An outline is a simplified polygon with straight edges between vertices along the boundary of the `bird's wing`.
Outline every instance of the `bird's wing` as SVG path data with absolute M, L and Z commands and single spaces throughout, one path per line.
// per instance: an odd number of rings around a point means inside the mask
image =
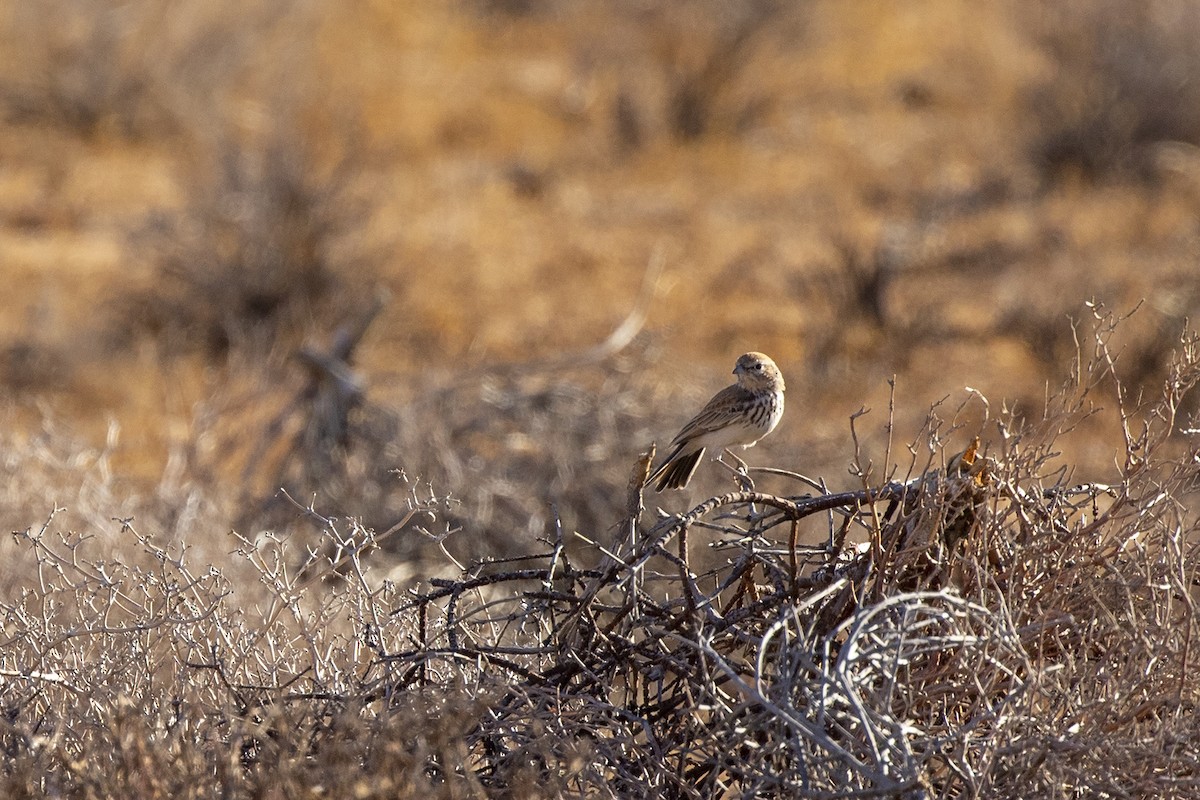
M 747 399 L 747 389 L 737 384 L 733 384 L 718 392 L 704 407 L 701 411 L 686 424 L 672 441 L 670 445 L 672 447 L 683 444 L 697 437 L 720 429 L 729 423 L 731 417 L 736 415 L 737 411 Z

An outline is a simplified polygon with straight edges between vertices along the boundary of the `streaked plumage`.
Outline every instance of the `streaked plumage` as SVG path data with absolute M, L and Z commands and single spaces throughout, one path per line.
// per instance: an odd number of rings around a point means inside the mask
M 693 419 L 688 422 L 670 444 L 670 453 L 648 478 L 648 482 L 656 482 L 656 490 L 660 492 L 667 488 L 684 488 L 689 482 L 706 450 L 712 448 L 718 456 L 726 448 L 735 446 L 750 447 L 776 427 L 783 413 L 785 381 L 773 360 L 761 353 L 749 352 L 739 358 L 733 372 L 737 377 L 737 382 L 717 393 Z

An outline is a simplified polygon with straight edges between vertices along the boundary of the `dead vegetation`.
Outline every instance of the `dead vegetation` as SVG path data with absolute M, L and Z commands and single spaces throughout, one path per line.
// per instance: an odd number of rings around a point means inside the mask
M 265 37 L 294 34 L 313 21 L 301 3 L 283 0 L 261 4 L 252 9 L 228 2 L 210 2 L 181 11 L 161 2 L 132 6 L 108 0 L 54 1 L 46 3 L 15 2 L 5 9 L 0 39 L 4 46 L 6 74 L 0 81 L 0 114 L 18 123 L 41 122 L 70 129 L 89 139 L 109 134 L 139 140 L 184 131 L 194 126 L 218 93 L 229 91 L 257 61 L 256 49 Z
M 184 539 L 166 541 L 125 521 L 108 550 L 87 530 L 63 531 L 54 519 L 18 534 L 14 557 L 29 568 L 3 600 L 3 791 L 6 796 L 280 797 L 287 796 L 382 797 L 421 793 L 436 797 L 834 797 L 848 792 L 899 797 L 1186 796 L 1196 791 L 1195 581 L 1197 572 L 1193 421 L 1176 413 L 1200 379 L 1200 343 L 1189 333 L 1181 343 L 1160 396 L 1139 402 L 1123 389 L 1113 318 L 1099 311 L 1079 369 L 1033 421 L 1000 412 L 977 431 L 983 441 L 952 457 L 946 448 L 972 435 L 932 413 L 901 474 L 878 474 L 899 454 L 856 452 L 851 459 L 858 490 L 771 495 L 746 484 L 679 514 L 652 514 L 642 488 L 650 456 L 636 461 L 618 527 L 572 531 L 551 523 L 535 552 L 453 566 L 407 590 L 379 577 L 372 551 L 386 535 L 351 521 L 324 519 L 325 551 L 297 567 L 294 546 L 272 534 L 202 548 L 200 554 L 235 548 L 234 559 L 206 566 Z M 1057 452 L 1058 440 L 1104 402 L 1120 414 L 1125 440 L 1118 479 L 1107 484 L 1082 483 Z M 406 515 L 434 534 L 444 522 L 445 498 L 413 491 Z M 815 541 L 799 532 L 813 525 L 824 533 Z
M 198 349 L 210 358 L 223 358 L 230 349 L 244 348 L 261 357 L 294 349 L 314 327 L 332 324 L 366 302 L 378 279 L 381 250 L 363 245 L 363 232 L 371 222 L 374 206 L 364 189 L 371 166 L 369 149 L 357 134 L 353 118 L 337 119 L 337 133 L 311 138 L 297 131 L 299 110 L 286 105 L 272 110 L 280 115 L 247 141 L 227 131 L 189 160 L 187 185 L 194 187 L 182 209 L 154 213 L 131 234 L 130 249 L 147 262 L 152 276 L 146 289 L 115 298 L 113 329 L 119 328 L 128 339 L 150 336 L 167 351 Z
M 1 11 L 0 250 L 13 312 L 0 315 L 0 382 L 13 402 L 0 435 L 0 517 L 16 534 L 0 543 L 0 795 L 16 797 L 315 797 L 1187 797 L 1198 794 L 1195 651 L 1197 341 L 1185 326 L 1200 301 L 1195 275 L 1197 13 L 1185 2 L 1071 4 L 1060 11 L 1019 0 L 975 4 L 691 3 L 494 0 L 454 4 L 134 4 L 90 0 Z M 763 348 L 788 365 L 790 421 L 752 453 L 758 468 L 727 490 L 716 467 L 697 478 L 698 496 L 641 493 L 642 449 L 681 423 L 690 395 L 708 396 L 731 352 Z M 1141 312 L 1120 325 L 1097 305 L 1090 331 L 1069 321 L 1092 295 Z M 649 255 L 653 270 L 624 325 L 591 350 L 627 309 Z M 969 385 L 961 407 L 929 400 Z
M 1134 8 L 1105 2 L 1060 4 L 1043 16 L 1043 43 L 1056 66 L 1051 78 L 1029 94 L 1029 104 L 1040 129 L 1031 141 L 1031 157 L 1049 179 L 1076 173 L 1094 181 L 1121 175 L 1150 178 L 1154 164 L 1155 149 L 1165 143 L 1200 144 L 1200 118 L 1192 77 L 1200 67 L 1200 49 L 1194 35 L 1200 23 L 1200 13 L 1193 5 L 1172 0 L 1157 0 Z

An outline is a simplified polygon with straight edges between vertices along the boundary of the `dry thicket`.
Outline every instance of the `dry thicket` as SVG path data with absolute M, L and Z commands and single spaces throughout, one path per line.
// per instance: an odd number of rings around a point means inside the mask
M 679 514 L 651 513 L 642 486 L 649 454 L 634 465 L 618 525 L 575 531 L 550 524 L 536 553 L 465 563 L 407 590 L 377 576 L 375 545 L 392 534 L 346 520 L 324 519 L 325 548 L 298 565 L 295 547 L 273 535 L 228 540 L 236 558 L 226 567 L 207 566 L 187 538 L 162 537 L 127 519 L 106 545 L 98 530 L 63 530 L 55 518 L 18 534 L 14 559 L 30 566 L 4 596 L 2 793 L 14 797 L 397 797 L 604 797 L 1001 797 L 1189 796 L 1198 791 L 1193 647 L 1197 520 L 1190 510 L 1200 443 L 1180 409 L 1200 378 L 1200 340 L 1184 336 L 1159 396 L 1131 397 L 1122 385 L 1113 318 L 1098 310 L 1076 372 L 1034 420 L 999 411 L 975 432 L 936 415 L 904 454 L 848 453 L 859 489 L 831 494 L 784 468 L 772 474 L 796 483 L 794 496 L 755 491 L 749 474 L 734 489 Z M 1125 438 L 1116 481 L 1081 484 L 1055 448 L 1058 437 L 1097 413 L 1119 413 Z M 433 539 L 474 534 L 444 527 L 444 498 L 413 488 L 406 515 Z M 825 533 L 816 546 L 798 533 L 812 524 Z
M 1194 671 L 1198 338 L 1177 332 L 1200 298 L 1195 272 L 1200 17 L 1189 2 L 1039 4 L 1013 0 L 915 21 L 886 3 L 854 25 L 839 3 L 477 0 L 446 17 L 436 4 L 146 3 L 17 3 L 0 15 L 0 135 L 9 151 L 0 224 L 14 311 L 0 346 L 0 384 L 40 414 L 42 393 L 111 423 L 106 447 L 82 446 L 54 426 L 0 431 L 0 517 L 20 530 L 0 543 L 0 797 L 1189 797 L 1199 794 Z M 680 514 L 653 508 L 678 501 L 643 492 L 647 442 L 678 425 L 670 360 L 717 358 L 750 331 L 797 367 L 790 398 L 809 415 L 753 452 L 773 462 Z M 1037 413 L 992 405 L 978 392 L 949 414 L 939 404 L 914 436 L 923 405 L 898 392 L 889 413 L 830 423 L 888 382 L 940 391 L 979 371 L 1014 398 L 1073 360 L 1076 369 Z M 667 253 L 673 295 L 656 294 L 656 259 L 634 313 L 600 349 L 562 354 L 558 333 L 578 345 L 613 323 L 648 252 Z M 164 440 L 157 487 L 124 482 L 115 465 L 122 435 Z M 1087 334 L 1065 324 L 1081 290 L 1117 300 L 1148 297 L 1141 317 L 1122 326 L 1098 306 Z M 944 30 L 976 14 L 1003 35 L 935 43 Z M 1124 435 L 1102 484 L 1094 472 L 1106 429 Z M 671 334 L 634 339 L 653 300 Z M 799 474 L 849 463 L 852 487 Z M 933 60 L 873 51 L 898 40 Z M 378 286 L 390 286 L 394 306 L 370 305 Z

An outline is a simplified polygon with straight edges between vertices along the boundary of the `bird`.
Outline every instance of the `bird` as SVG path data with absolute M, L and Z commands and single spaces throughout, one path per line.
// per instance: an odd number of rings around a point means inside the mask
M 759 352 L 748 352 L 739 357 L 733 371 L 738 381 L 715 394 L 698 414 L 685 425 L 669 444 L 670 453 L 647 479 L 647 483 L 656 482 L 656 491 L 661 492 L 666 488 L 681 489 L 687 486 L 706 450 L 712 448 L 717 454 L 717 460 L 726 448 L 737 446 L 748 449 L 774 430 L 783 415 L 785 382 L 782 374 L 771 358 Z

